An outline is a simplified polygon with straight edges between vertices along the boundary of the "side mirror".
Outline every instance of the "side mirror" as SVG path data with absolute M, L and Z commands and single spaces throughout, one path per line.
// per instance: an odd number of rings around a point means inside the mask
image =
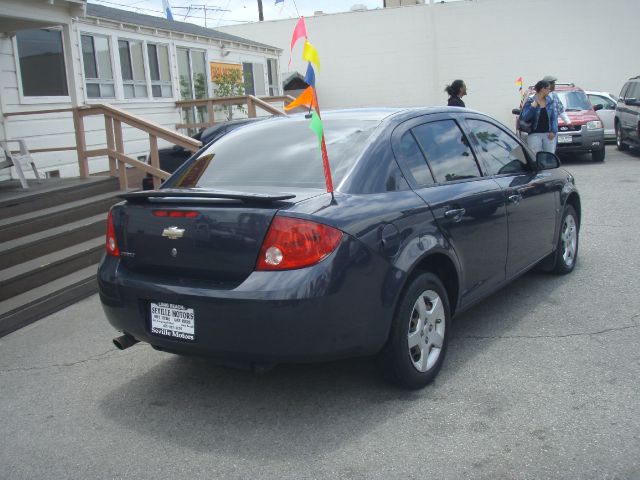
M 541 151 L 536 154 L 536 163 L 539 171 L 540 170 L 554 169 L 560 167 L 560 160 L 555 154 L 550 152 Z
M 624 100 L 624 104 L 633 106 L 638 104 L 638 102 L 636 98 L 627 98 Z
M 593 107 L 594 111 L 598 111 L 604 109 L 604 106 L 601 104 L 597 104 L 593 105 Z
M 512 114 L 516 115 L 520 115 L 521 111 L 519 108 L 515 108 L 513 109 L 512 110 Z

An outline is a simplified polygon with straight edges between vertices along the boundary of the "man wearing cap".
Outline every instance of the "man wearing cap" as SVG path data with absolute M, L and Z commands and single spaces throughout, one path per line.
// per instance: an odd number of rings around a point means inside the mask
M 565 112 L 565 108 L 563 104 L 560 100 L 558 96 L 555 92 L 555 82 L 557 81 L 557 77 L 550 75 L 546 75 L 542 80 L 550 83 L 550 87 L 551 91 L 547 97 L 551 102 L 556 110 L 557 114 L 557 118 L 561 118 L 567 124 L 571 124 L 571 120 Z M 557 138 L 556 136 L 555 142 L 557 142 Z

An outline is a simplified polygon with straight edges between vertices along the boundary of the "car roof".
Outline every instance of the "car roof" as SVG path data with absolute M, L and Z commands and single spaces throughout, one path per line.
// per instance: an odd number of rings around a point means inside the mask
M 439 106 L 433 106 L 429 107 L 371 107 L 340 109 L 324 110 L 320 113 L 323 119 L 351 119 L 381 121 L 388 119 L 407 116 L 408 117 L 431 114 L 444 113 L 464 113 L 462 112 L 482 114 L 483 113 L 470 109 L 457 107 Z M 299 119 L 305 116 L 307 112 L 288 115 L 286 118 L 295 119 Z M 274 121 L 284 117 L 273 117 Z
M 599 95 L 608 96 L 612 96 L 611 92 L 601 91 L 585 90 L 585 93 L 588 94 Z
M 556 91 L 584 91 L 583 89 L 573 84 L 556 84 Z

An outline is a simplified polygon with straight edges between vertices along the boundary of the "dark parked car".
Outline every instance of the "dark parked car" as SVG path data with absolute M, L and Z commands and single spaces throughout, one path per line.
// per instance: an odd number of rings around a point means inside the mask
M 261 366 L 284 362 L 314 361 L 375 354 L 384 376 L 407 388 L 421 388 L 435 377 L 444 358 L 453 318 L 536 265 L 565 275 L 576 266 L 581 207 L 572 175 L 560 168 L 556 155 L 541 151 L 535 158 L 505 126 L 485 115 L 465 109 L 444 107 L 415 109 L 367 109 L 324 112 L 323 119 L 336 196 L 327 193 L 318 144 L 304 115 L 274 118 L 229 133 L 180 167 L 159 190 L 124 194 L 125 201 L 113 207 L 108 216 L 107 250 L 98 271 L 100 297 L 109 322 L 125 335 L 113 340 L 121 349 L 141 340 L 162 351 L 211 356 L 222 362 Z
M 626 82 L 621 91 L 616 108 L 615 117 L 616 144 L 619 150 L 625 150 L 630 146 L 640 147 L 640 75 Z
M 262 120 L 269 117 L 255 117 L 253 118 L 247 118 L 232 120 L 217 124 L 200 131 L 191 137 L 202 142 L 203 146 L 208 144 L 217 140 L 229 132 L 247 124 Z M 158 150 L 160 169 L 172 174 L 176 169 L 192 156 L 192 151 L 177 145 L 172 146 Z M 149 190 L 153 189 L 153 181 L 152 176 L 148 174 L 143 180 L 143 190 Z

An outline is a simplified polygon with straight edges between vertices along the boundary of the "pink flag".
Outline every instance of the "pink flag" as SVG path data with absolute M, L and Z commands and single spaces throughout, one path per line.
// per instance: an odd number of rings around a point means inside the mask
M 291 56 L 294 47 L 296 42 L 302 38 L 306 38 L 307 36 L 306 26 L 304 21 L 304 17 L 300 17 L 294 29 L 291 42 L 290 53 L 289 68 L 292 60 Z
M 298 40 L 302 38 L 306 38 L 307 36 L 306 26 L 304 21 L 304 17 L 300 17 L 294 29 L 292 38 L 291 43 L 291 52 L 293 49 L 295 44 Z

